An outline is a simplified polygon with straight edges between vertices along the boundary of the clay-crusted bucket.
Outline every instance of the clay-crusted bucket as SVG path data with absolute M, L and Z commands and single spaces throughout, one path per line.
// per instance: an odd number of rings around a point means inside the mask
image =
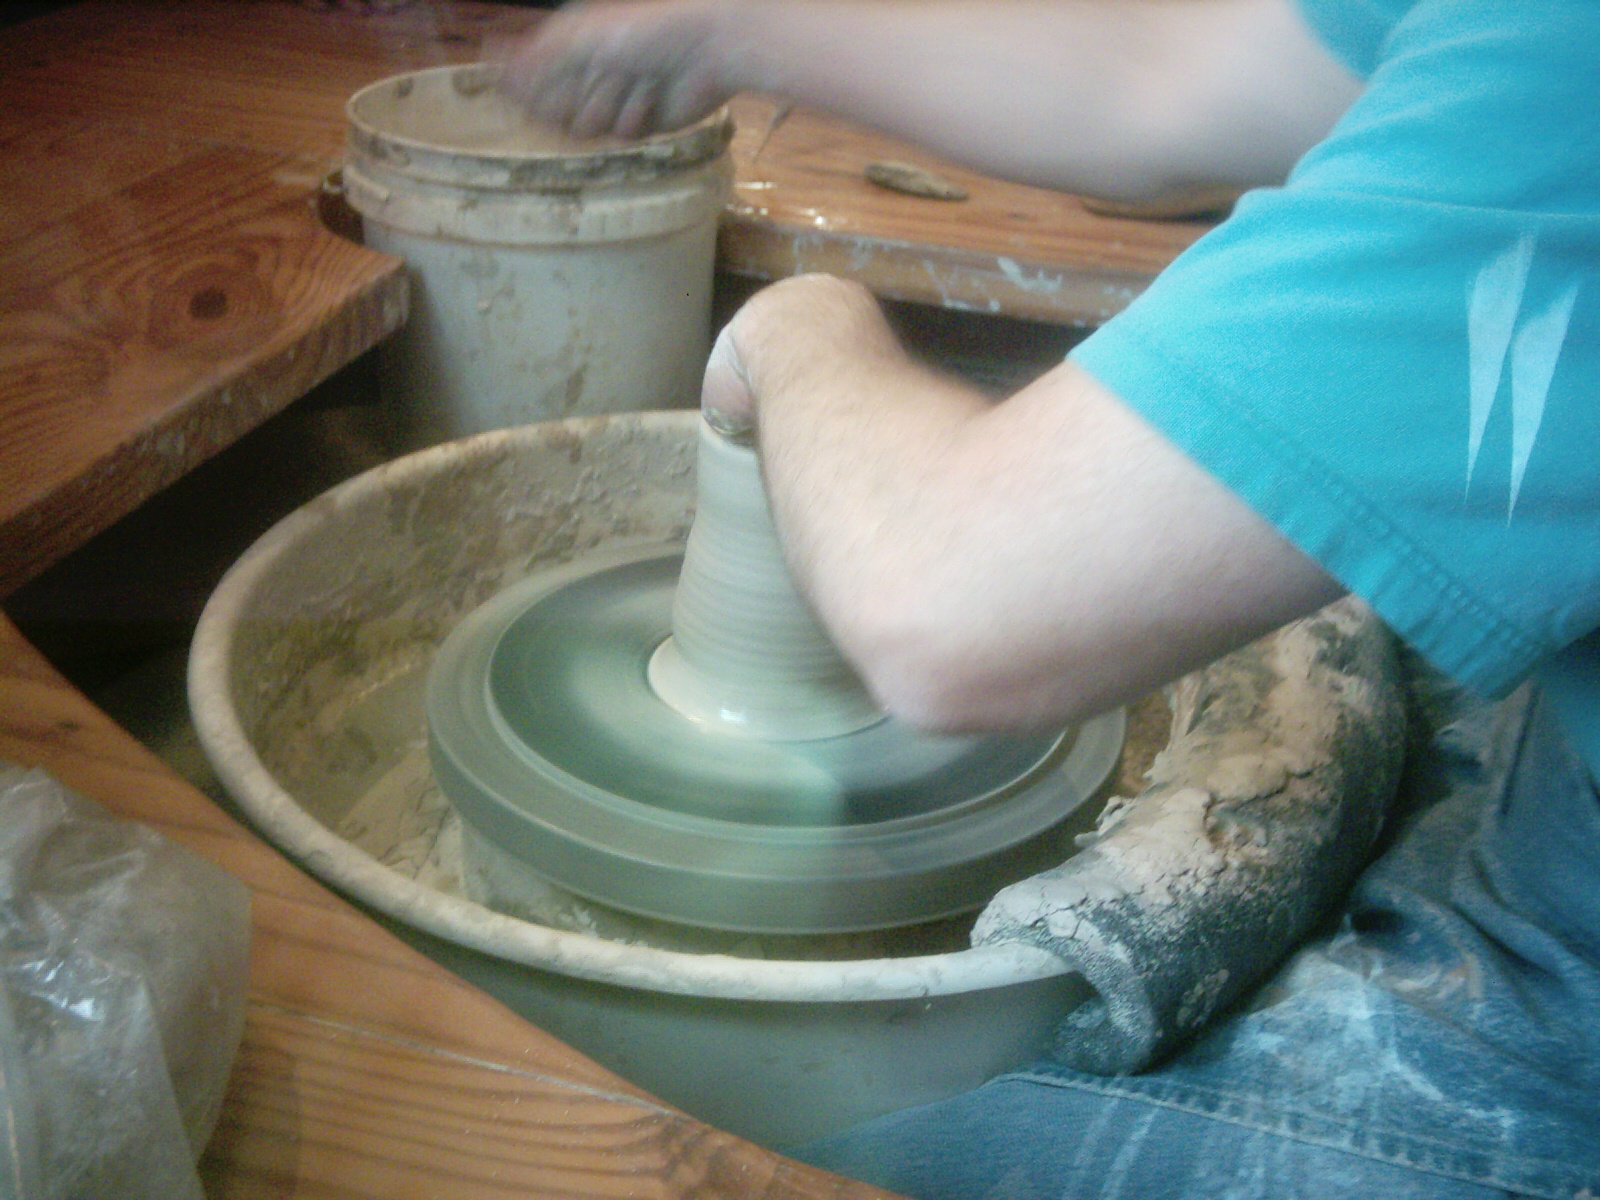
M 381 351 L 385 403 L 396 449 L 407 450 L 490 429 L 564 416 L 685 406 L 694 403 L 708 345 L 717 221 L 731 185 L 731 120 L 724 111 L 686 129 L 636 141 L 605 139 L 576 142 L 530 124 L 495 88 L 496 68 L 481 64 L 423 70 L 385 79 L 362 89 L 347 102 L 348 156 L 342 175 L 345 198 L 362 215 L 365 244 L 407 260 L 412 289 L 408 323 Z
M 839 1129 L 869 1116 L 962 1091 L 1042 1050 L 1061 1016 L 1087 992 L 1054 956 L 1023 946 L 928 951 L 916 934 L 885 934 L 890 948 L 875 957 L 806 961 L 667 949 L 543 925 L 496 912 L 371 855 L 348 837 L 350 814 L 369 795 L 425 756 L 421 685 L 434 649 L 461 617 L 516 578 L 596 550 L 683 542 L 694 503 L 695 412 L 576 419 L 491 433 L 413 454 L 358 477 L 309 504 L 271 530 L 237 563 L 211 598 L 198 627 L 190 664 L 190 701 L 198 734 L 220 778 L 264 836 L 312 873 L 388 918 L 426 950 L 540 1025 L 643 1087 L 723 1128 L 778 1147 Z

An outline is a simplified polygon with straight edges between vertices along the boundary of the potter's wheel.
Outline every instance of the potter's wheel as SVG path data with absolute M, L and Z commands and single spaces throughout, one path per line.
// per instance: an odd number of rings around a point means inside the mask
M 516 859 L 526 890 L 501 904 L 505 893 L 480 891 L 471 830 L 439 790 L 428 762 L 424 680 L 448 634 L 485 601 L 534 573 L 635 557 L 624 550 L 682 553 L 696 503 L 696 412 L 677 411 L 574 419 L 505 430 L 419 452 L 354 478 L 273 528 L 237 563 L 209 601 L 190 657 L 193 719 L 210 761 L 253 825 L 295 862 L 382 916 L 425 950 L 530 1020 L 658 1097 L 736 1134 L 778 1146 L 800 1144 L 886 1112 L 956 1094 L 1046 1051 L 1064 1014 L 1086 994 L 1081 980 L 1054 954 L 1015 942 L 968 948 L 965 915 L 909 927 L 825 936 L 746 935 L 628 916 L 544 882 Z M 1093 827 L 1092 801 L 1052 831 L 1058 863 L 1073 853 L 1072 832 Z M 1081 755 L 1065 746 L 1061 770 L 1075 770 Z M 1084 767 L 1082 791 L 1091 790 L 1099 772 Z M 1101 737 L 1094 723 L 1079 742 Z
M 645 916 L 694 925 L 767 933 L 834 932 L 909 924 L 976 909 L 1006 883 L 1061 861 L 1066 852 L 1054 830 L 1099 786 L 1121 751 L 1120 713 L 1071 729 L 1007 737 L 949 737 L 924 734 L 878 711 L 795 598 L 777 553 L 752 455 L 702 429 L 699 514 L 687 555 L 654 549 L 597 555 L 513 585 L 466 618 L 441 647 L 430 675 L 427 704 L 433 770 L 466 824 L 497 856 L 593 901 Z M 767 682 L 750 705 L 740 699 L 753 671 Z

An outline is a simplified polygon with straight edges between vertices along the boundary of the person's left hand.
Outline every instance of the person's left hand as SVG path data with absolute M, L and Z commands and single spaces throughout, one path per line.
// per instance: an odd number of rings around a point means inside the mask
M 616 0 L 601 4 L 574 3 L 554 13 L 525 40 L 495 50 L 503 65 L 502 86 L 535 116 L 583 139 L 609 133 L 629 139 L 681 127 L 711 113 L 737 89 L 727 81 L 715 45 L 719 5 L 713 0 Z

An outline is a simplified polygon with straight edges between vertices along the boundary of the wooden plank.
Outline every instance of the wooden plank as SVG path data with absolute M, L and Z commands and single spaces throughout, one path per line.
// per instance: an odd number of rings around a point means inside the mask
M 343 102 L 360 86 L 387 73 L 478 57 L 485 38 L 524 29 L 538 14 L 491 5 L 439 3 L 394 12 L 314 11 L 304 4 L 89 0 L 8 30 L 0 52 L 0 593 L 7 593 L 383 338 L 403 320 L 406 296 L 399 263 L 336 238 L 321 227 L 312 205 L 320 182 L 343 152 Z
M 189 145 L 172 138 L 152 136 L 134 138 L 110 126 L 82 119 L 41 119 L 9 109 L 0 110 L 0 246 L 10 245 L 76 211 L 83 204 L 102 199 L 152 174 L 175 164 L 191 150 Z
M 951 309 L 1017 317 L 1076 328 L 1095 328 L 1123 308 L 1151 282 L 1152 274 L 1054 262 L 1037 255 L 1004 255 L 944 247 L 932 252 L 926 243 L 829 230 L 801 234 L 752 210 L 732 215 L 719 230 L 719 257 L 728 270 L 768 281 L 816 271 L 856 279 L 880 296 Z
M 317 1195 L 303 1184 L 335 1178 L 365 1196 L 573 1197 L 702 1196 L 710 1197 L 867 1196 L 869 1190 L 816 1173 L 649 1103 L 558 1083 L 523 1068 L 496 1069 L 352 1030 L 329 1029 L 294 1014 L 255 1007 L 231 1083 L 229 1101 L 202 1167 L 211 1198 L 289 1194 L 279 1188 L 286 1178 L 301 1184 L 293 1195 Z
M 486 39 L 511 36 L 541 19 L 538 12 L 501 5 L 442 1 L 394 6 L 198 0 L 88 0 L 29 23 L 17 44 L 0 54 L 0 72 L 7 104 L 28 115 L 86 117 L 127 130 L 244 147 L 331 163 L 343 152 L 345 101 L 359 88 L 388 74 L 480 58 Z
M 736 191 L 723 223 L 719 252 L 724 269 L 767 279 L 813 270 L 853 276 L 880 295 L 947 307 L 1018 316 L 1078 327 L 1098 325 L 1123 308 L 1167 264 L 1211 227 L 1205 220 L 1146 221 L 1096 215 L 1077 197 L 988 178 L 947 163 L 924 151 L 823 115 L 798 109 L 767 138 L 774 110 L 767 98 L 745 95 L 734 100 Z M 966 190 L 968 200 L 950 201 L 903 195 L 866 181 L 867 164 L 885 160 L 911 162 Z
M 202 1166 L 209 1195 L 220 1198 L 484 1197 L 567 1196 L 870 1198 L 884 1193 L 814 1170 L 704 1125 L 658 1102 L 531 1025 L 388 934 L 228 818 L 80 695 L 0 615 L 0 759 L 44 769 L 122 817 L 141 821 L 228 870 L 253 891 L 253 938 L 245 1036 L 217 1131 Z
M 399 263 L 334 236 L 320 226 L 306 188 L 278 181 L 291 159 L 229 148 L 203 148 L 0 249 L 0 596 L 9 591 L 369 348 L 402 322 L 407 294 Z

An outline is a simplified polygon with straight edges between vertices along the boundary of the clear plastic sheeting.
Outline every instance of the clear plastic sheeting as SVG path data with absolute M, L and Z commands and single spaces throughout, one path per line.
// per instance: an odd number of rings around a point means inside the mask
M 242 1028 L 249 936 L 249 891 L 236 880 L 145 827 L 115 818 L 42 772 L 0 764 L 0 1200 L 97 1196 L 131 1200 L 201 1200 L 195 1162 L 216 1121 Z

